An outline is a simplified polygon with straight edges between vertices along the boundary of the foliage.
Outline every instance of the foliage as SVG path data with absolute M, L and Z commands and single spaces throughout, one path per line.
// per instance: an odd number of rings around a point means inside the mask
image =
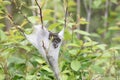
M 104 4 L 106 0 L 93 0 L 93 4 L 92 8 L 93 12 L 92 15 L 91 24 L 87 22 L 84 15 L 85 15 L 85 11 L 81 12 L 81 15 L 80 22 L 76 23 L 76 4 L 75 0 L 70 0 L 70 3 L 68 0 L 69 7 L 69 11 L 70 15 L 68 18 L 67 27 L 65 31 L 64 42 L 61 48 L 59 58 L 59 62 L 60 72 L 62 80 L 89 80 L 99 78 L 99 80 L 119 80 L 120 73 L 119 75 L 120 62 L 119 57 L 120 47 L 119 42 L 120 44 L 120 35 L 119 37 L 120 31 L 119 33 L 120 27 L 120 16 L 119 14 L 120 10 L 120 6 L 117 4 L 120 4 L 120 1 L 115 0 L 111 0 L 111 4 L 112 6 L 110 10 L 109 11 L 109 15 L 108 20 L 109 26 L 107 26 L 107 30 L 103 25 L 103 21 L 104 19 L 102 13 L 104 9 Z M 37 6 L 33 6 L 31 2 L 32 1 L 24 0 L 14 0 L 17 1 L 16 3 L 8 1 L 0 0 L 1 5 L 0 6 L 0 80 L 5 80 L 3 79 L 10 80 L 54 80 L 54 76 L 53 73 L 45 61 L 38 52 L 13 25 L 9 31 L 5 31 L 6 27 L 5 19 L 7 18 L 8 20 L 8 12 L 6 8 L 6 6 L 11 4 L 14 6 L 13 11 L 14 16 L 11 17 L 13 17 L 13 21 L 20 25 L 25 31 L 28 35 L 32 31 L 31 24 L 27 22 L 27 21 L 22 14 L 19 14 L 19 11 L 16 7 L 21 6 L 21 9 L 24 14 L 26 14 L 27 18 L 33 23 L 37 22 L 40 23 L 40 21 L 38 16 L 34 16 L 32 15 L 32 11 L 36 11 L 35 10 Z M 64 22 L 64 12 L 61 0 L 52 0 L 54 1 L 48 0 L 42 0 L 42 6 L 44 23 L 49 25 L 48 29 L 54 32 L 54 31 L 57 32 L 62 29 Z M 81 29 L 80 31 L 76 25 L 80 25 L 84 28 L 85 25 L 90 24 L 90 32 L 87 32 Z M 54 3 L 58 4 L 56 5 L 57 11 L 54 8 Z M 80 40 L 78 37 L 79 33 L 81 36 Z M 80 8 L 82 9 L 85 7 L 83 6 Z M 19 3 L 19 5 L 17 6 L 15 5 Z

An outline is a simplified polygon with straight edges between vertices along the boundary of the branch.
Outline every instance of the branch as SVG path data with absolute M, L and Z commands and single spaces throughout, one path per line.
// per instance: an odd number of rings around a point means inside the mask
M 83 3 L 85 8 L 86 14 L 88 12 L 88 8 L 85 0 L 83 0 Z
M 21 9 L 22 5 L 18 6 L 18 3 L 15 1 L 17 0 L 13 1 L 14 5 L 15 4 L 17 10 L 18 8 L 19 13 L 30 23 L 32 24 L 32 22 L 28 19 L 26 15 L 25 16 Z
M 19 27 L 13 20 L 12 16 L 8 14 L 7 14 L 9 21 L 21 32 L 25 37 L 24 30 Z
M 66 28 L 67 19 L 68 11 L 68 1 L 66 0 L 66 5 L 64 6 L 66 6 L 65 11 L 65 15 L 64 24 L 65 22 L 64 27 Z
M 43 28 L 43 21 L 42 10 L 38 2 L 36 1 L 38 0 L 35 0 L 36 3 L 39 8 L 40 12 L 40 18 L 42 26 L 42 30 Z
M 91 19 L 91 10 L 92 0 L 89 0 L 89 6 L 87 10 L 87 20 L 89 24 L 86 25 L 86 31 L 89 32 L 90 23 Z
M 42 46 L 47 56 L 48 53 L 48 50 L 46 48 L 44 44 L 44 41 L 42 41 Z
M 106 0 L 105 6 L 105 10 L 104 17 L 105 17 L 104 24 L 105 29 L 108 25 L 107 24 L 108 15 L 109 7 L 109 0 Z
M 24 15 L 24 14 L 21 10 L 20 8 L 19 10 L 20 14 L 30 23 L 32 24 L 30 20 L 28 19 L 26 15 Z
M 44 41 L 42 41 L 42 46 L 46 54 L 46 58 L 51 68 L 52 69 L 57 80 L 61 80 L 59 78 L 59 76 L 54 69 L 54 62 L 53 64 L 54 58 L 48 54 L 49 48 L 47 49 L 44 44 Z

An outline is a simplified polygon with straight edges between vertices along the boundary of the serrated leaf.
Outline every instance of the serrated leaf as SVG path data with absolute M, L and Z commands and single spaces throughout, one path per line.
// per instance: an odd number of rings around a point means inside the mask
M 81 66 L 79 61 L 75 60 L 74 59 L 71 63 L 71 67 L 74 71 L 78 71 L 79 70 Z

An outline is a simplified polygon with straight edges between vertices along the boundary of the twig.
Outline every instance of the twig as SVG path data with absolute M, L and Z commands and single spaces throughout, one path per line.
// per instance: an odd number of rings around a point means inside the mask
M 86 26 L 86 31 L 89 32 L 90 23 L 91 19 L 91 10 L 92 0 L 89 0 L 89 6 L 87 10 L 87 18 L 88 24 Z
M 77 17 L 76 15 L 77 21 L 76 19 L 78 26 L 79 31 L 81 28 L 80 23 L 79 25 L 80 21 L 80 15 L 81 7 L 80 9 L 81 5 L 81 0 L 77 0 Z M 77 35 L 80 40 L 81 35 L 79 34 L 77 34 Z
M 44 44 L 44 41 L 42 41 L 42 46 L 46 54 L 46 58 L 51 68 L 52 69 L 57 80 L 61 80 L 59 79 L 59 75 L 55 72 L 54 67 L 53 65 L 55 65 L 51 62 L 54 60 L 53 57 L 48 54 L 49 48 L 47 49 Z
M 104 29 L 105 27 L 104 38 L 107 30 L 108 22 L 108 18 L 109 6 L 109 0 L 106 0 L 105 6 L 105 10 L 104 17 L 105 18 L 104 21 Z
M 8 18 L 15 27 L 25 36 L 24 32 L 25 31 L 21 29 L 13 20 L 12 15 L 11 17 L 8 13 Z
M 18 8 L 19 13 L 30 23 L 32 24 L 32 22 L 28 19 L 26 15 L 25 16 L 21 9 L 22 6 L 20 5 L 19 7 L 18 4 L 16 1 L 17 0 L 13 1 L 14 5 L 15 4 L 17 10 Z
M 24 14 L 21 10 L 20 8 L 19 10 L 20 14 L 30 23 L 32 24 L 30 20 L 28 19 L 26 15 L 24 15 Z
M 44 41 L 42 41 L 42 46 L 47 56 L 48 53 L 48 50 L 46 48 L 44 44 Z
M 83 3 L 85 8 L 86 14 L 88 12 L 88 8 L 86 2 L 86 0 L 83 0 Z
M 66 28 L 67 19 L 68 11 L 68 1 L 66 0 L 66 5 L 65 12 L 65 16 L 64 23 L 65 21 L 64 27 Z
M 42 10 L 38 2 L 36 1 L 38 0 L 35 0 L 36 3 L 39 8 L 40 12 L 40 16 L 42 27 L 43 30 L 43 21 Z

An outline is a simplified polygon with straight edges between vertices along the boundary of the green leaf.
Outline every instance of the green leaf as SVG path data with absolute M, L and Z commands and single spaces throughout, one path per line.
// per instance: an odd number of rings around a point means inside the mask
M 71 67 L 74 71 L 78 71 L 79 70 L 81 66 L 79 61 L 75 60 L 74 59 L 71 63 Z
M 37 9 L 39 7 L 37 6 L 33 6 L 33 5 L 28 8 L 30 9 Z
M 26 78 L 26 80 L 32 80 L 36 78 L 36 76 L 34 75 L 27 75 Z
M 84 46 L 87 46 L 85 47 L 89 46 L 93 46 L 97 44 L 99 44 L 97 43 L 99 42 L 92 41 L 84 43 Z
M 94 0 L 93 4 L 93 8 L 99 8 L 102 3 L 102 0 Z
M 61 75 L 61 80 L 68 80 L 68 75 L 64 74 Z
M 5 17 L 0 16 L 0 19 L 3 19 Z
M 101 73 L 101 75 L 104 71 L 100 66 L 96 65 L 92 65 L 91 68 L 97 73 Z
M 44 66 L 41 68 L 49 72 L 53 72 L 52 71 L 48 66 Z
M 64 38 L 66 40 L 71 40 L 71 35 L 69 31 L 70 30 L 65 29 L 65 33 Z
M 0 32 L 0 40 L 3 41 L 7 39 L 7 37 L 3 31 L 1 29 Z
M 112 3 L 117 4 L 118 3 L 117 0 L 111 0 Z
M 75 33 L 78 33 L 82 35 L 90 36 L 91 35 L 87 32 L 80 30 L 74 30 Z
M 75 1 L 71 1 L 71 0 L 68 2 L 68 5 L 69 7 L 74 6 L 76 5 Z
M 73 50 L 69 50 L 69 53 L 72 55 L 77 55 L 78 51 L 74 49 Z
M 28 21 L 29 19 L 31 23 L 32 22 L 34 24 L 35 24 L 38 18 L 39 17 L 33 16 L 29 17 L 28 16 Z
M 82 17 L 81 19 L 80 17 L 80 24 L 85 25 L 85 24 L 89 24 L 86 20 L 86 19 Z
M 55 23 L 51 24 L 48 28 L 50 30 L 54 29 L 55 28 L 61 24 L 59 23 Z
M 3 14 L 5 12 L 1 11 L 0 10 L 0 14 Z
M 120 27 L 116 26 L 112 26 L 114 27 L 110 27 L 109 30 L 120 30 Z
M 46 62 L 40 58 L 35 58 L 35 61 L 39 63 L 40 64 L 42 64 Z
M 13 63 L 17 64 L 21 64 L 25 63 L 25 59 L 20 58 L 15 56 L 11 56 L 13 57 L 9 58 L 9 60 L 8 60 L 10 64 Z
M 102 50 L 106 50 L 105 49 L 107 45 L 105 44 L 101 44 L 97 45 L 98 48 Z
M 71 43 L 66 45 L 68 46 L 66 47 L 80 47 L 80 45 L 79 44 Z
M 85 36 L 84 39 L 88 41 L 92 41 L 90 38 L 90 37 Z
M 5 26 L 5 25 L 1 23 L 0 24 L 0 28 L 6 27 Z
M 9 1 L 3 1 L 3 4 L 6 5 L 10 5 L 12 3 Z

